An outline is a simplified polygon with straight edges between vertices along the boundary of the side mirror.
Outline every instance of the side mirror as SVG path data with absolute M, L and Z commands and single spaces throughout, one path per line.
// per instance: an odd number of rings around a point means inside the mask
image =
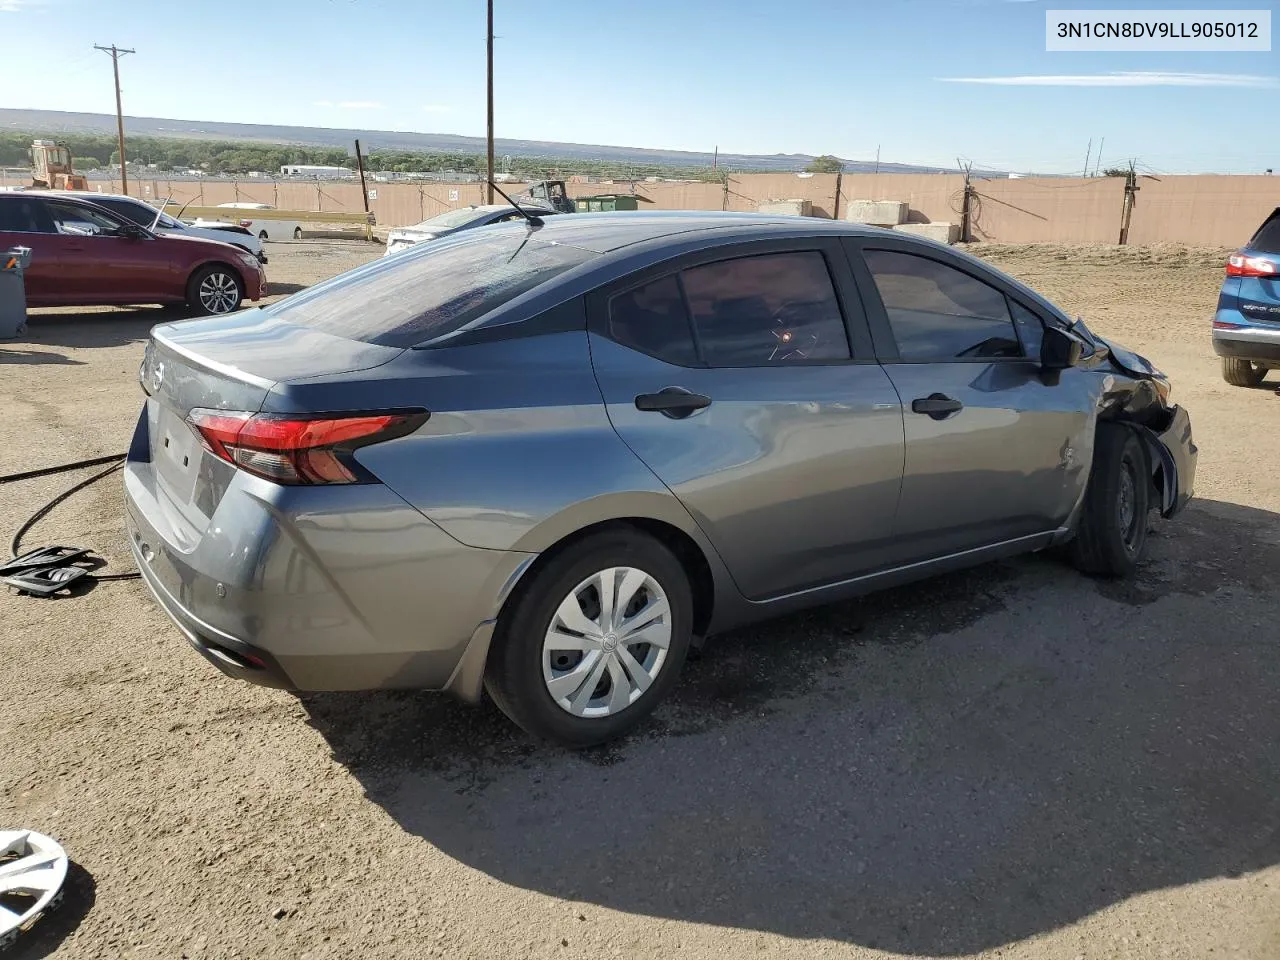
M 127 223 L 121 226 L 121 235 L 127 238 L 138 240 L 147 238 L 149 234 L 144 228 L 137 224 L 133 223 Z
M 1040 357 L 1042 369 L 1046 371 L 1059 371 L 1073 367 L 1079 363 L 1083 354 L 1083 344 L 1079 339 L 1066 331 L 1054 326 L 1046 326 L 1042 339 Z

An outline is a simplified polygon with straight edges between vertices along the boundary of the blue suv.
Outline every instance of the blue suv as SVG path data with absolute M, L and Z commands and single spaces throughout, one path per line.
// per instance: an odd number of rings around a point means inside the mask
M 1268 370 L 1280 368 L 1280 208 L 1276 208 L 1245 247 L 1229 258 L 1213 324 L 1212 336 L 1215 353 L 1222 358 L 1223 377 L 1229 384 L 1252 387 L 1260 385 Z

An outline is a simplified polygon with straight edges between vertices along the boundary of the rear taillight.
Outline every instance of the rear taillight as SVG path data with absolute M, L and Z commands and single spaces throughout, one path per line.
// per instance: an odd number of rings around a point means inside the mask
M 249 219 L 241 219 L 238 224 L 243 228 L 248 229 L 252 225 L 253 221 Z
M 1226 275 L 1238 277 L 1275 277 L 1280 274 L 1280 267 L 1272 260 L 1265 257 L 1253 256 L 1243 253 L 1237 253 L 1230 256 L 1226 268 Z
M 186 419 L 212 454 L 248 472 L 285 485 L 369 483 L 372 479 L 355 461 L 352 454 L 358 448 L 409 434 L 428 419 L 425 411 L 407 411 L 341 415 L 327 414 L 305 417 L 196 409 Z

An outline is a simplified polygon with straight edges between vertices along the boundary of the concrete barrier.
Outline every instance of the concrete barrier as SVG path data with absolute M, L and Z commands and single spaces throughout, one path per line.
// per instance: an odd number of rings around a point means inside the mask
M 958 224 L 947 222 L 934 222 L 930 223 L 912 223 L 896 225 L 893 229 L 897 231 L 923 237 L 947 244 L 953 244 L 959 240 L 960 227 Z
M 907 202 L 886 200 L 877 201 L 867 200 L 850 200 L 845 219 L 850 222 L 880 226 L 896 226 L 907 221 L 909 206 Z

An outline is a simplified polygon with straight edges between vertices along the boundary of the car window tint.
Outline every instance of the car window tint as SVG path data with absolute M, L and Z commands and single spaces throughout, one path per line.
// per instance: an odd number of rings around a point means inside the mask
M 1023 355 L 1032 359 L 1039 360 L 1045 325 L 1042 317 L 1011 298 L 1008 302 L 1010 310 L 1022 348 Z
M 31 233 L 47 233 L 54 232 L 42 210 L 40 201 L 30 198 L 7 198 L 0 202 L 0 231 Z
M 140 204 L 136 205 L 128 201 L 112 199 L 99 199 L 94 201 L 105 207 L 118 215 L 135 223 L 149 227 L 156 214 L 153 209 L 148 217 L 146 212 L 147 208 Z
M 677 279 L 674 274 L 611 297 L 609 304 L 609 333 L 611 338 L 624 345 L 674 364 L 689 366 L 698 362 L 687 313 Z
M 48 201 L 45 206 L 53 220 L 56 231 L 61 234 L 88 236 L 115 235 L 119 233 L 121 223 L 106 212 L 94 209 L 86 205 L 72 204 L 55 201 Z
M 1249 249 L 1262 253 L 1280 254 L 1280 210 L 1277 210 L 1259 229 L 1249 243 Z
M 818 251 L 749 256 L 688 269 L 681 275 L 704 361 L 714 367 L 764 366 L 819 360 L 838 360 L 851 358 L 848 339 L 835 291 L 824 257 Z
M 871 250 L 864 254 L 885 308 L 903 361 L 945 361 L 955 359 L 1021 357 L 1022 353 L 1005 298 L 1000 291 L 962 271 L 926 257 L 893 251 Z
M 265 310 L 283 320 L 347 338 L 394 347 L 408 347 L 451 333 L 508 301 L 599 255 L 581 248 L 541 241 L 524 229 L 500 228 L 493 230 L 465 230 L 429 244 L 418 244 L 393 257 L 381 258 L 287 298 Z

